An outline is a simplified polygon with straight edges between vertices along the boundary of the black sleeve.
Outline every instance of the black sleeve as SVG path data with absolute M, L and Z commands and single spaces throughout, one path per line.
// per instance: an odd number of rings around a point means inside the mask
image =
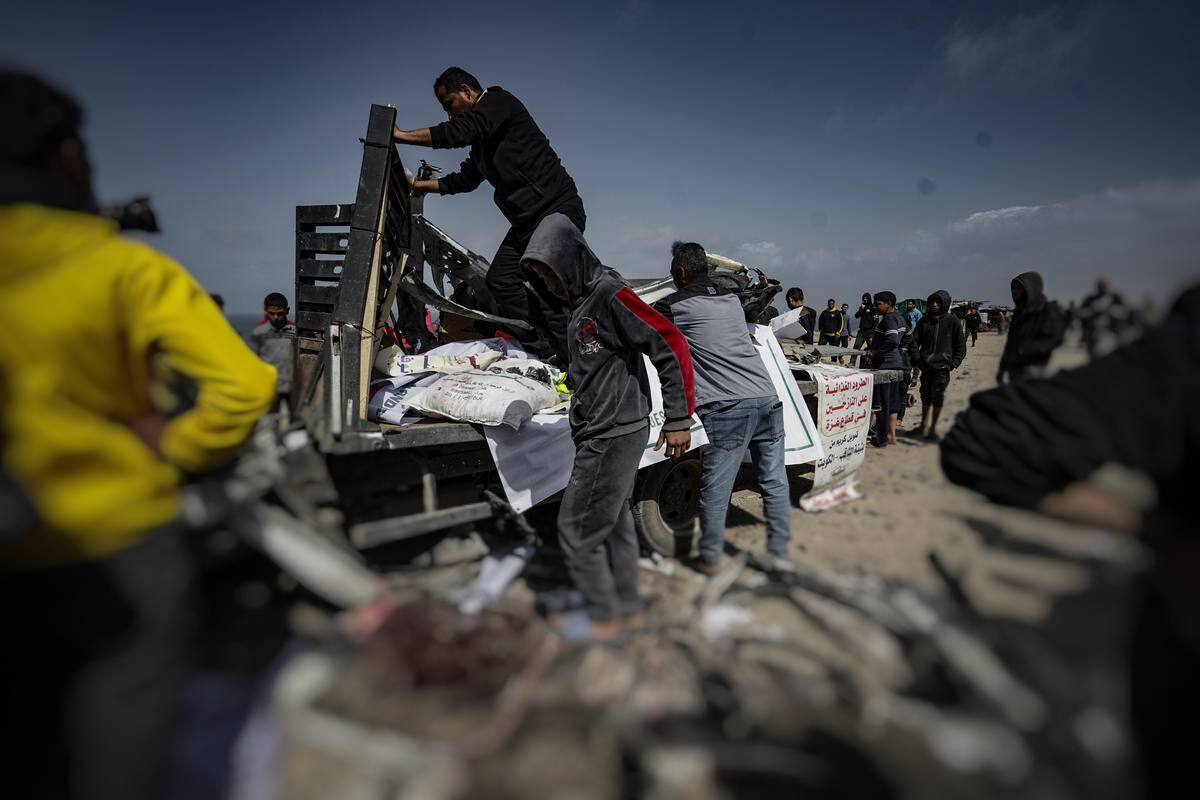
M 948 479 L 1007 506 L 1032 507 L 1047 495 L 1086 478 L 1107 462 L 1145 473 L 1160 486 L 1160 498 L 1165 487 L 1183 491 L 1185 465 L 1193 464 L 1200 441 L 1200 417 L 1190 407 L 1200 392 L 1200 287 L 1193 287 L 1181 297 L 1166 320 L 1140 340 L 1077 369 L 1061 372 L 1049 379 L 1007 385 L 976 393 L 941 445 L 941 465 Z
M 453 119 L 430 128 L 431 146 L 435 149 L 445 149 L 466 147 L 484 140 L 505 123 L 513 110 L 513 104 L 505 101 L 500 97 L 493 98 L 485 96 L 475 107 Z
M 966 337 L 964 329 L 962 325 L 957 323 L 953 326 L 952 341 L 952 369 L 957 369 L 966 357 Z
M 472 156 L 462 162 L 458 172 L 447 175 L 438 180 L 439 194 L 450 195 L 469 192 L 474 190 L 481 184 L 483 177 Z
M 1038 363 L 1044 361 L 1063 341 L 1065 335 L 1066 325 L 1065 317 L 1057 303 L 1049 302 L 1046 307 L 1039 324 L 1039 329 L 1022 350 L 1021 355 L 1022 360 L 1027 363 Z

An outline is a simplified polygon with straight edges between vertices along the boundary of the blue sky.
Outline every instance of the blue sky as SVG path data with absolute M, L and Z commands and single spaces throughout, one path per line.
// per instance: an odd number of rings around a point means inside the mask
M 1200 102 L 1200 13 L 1181 3 L 720 2 L 617 2 L 357 3 L 351 9 L 270 3 L 29 5 L 9 12 L 0 39 L 3 60 L 39 72 L 75 94 L 88 108 L 88 135 L 102 199 L 152 194 L 166 233 L 152 240 L 227 299 L 230 311 L 253 311 L 270 289 L 291 293 L 295 204 L 352 201 L 369 103 L 394 103 L 403 127 L 422 127 L 444 118 L 429 86 L 443 66 L 458 64 L 522 97 L 577 181 L 588 212 L 588 239 L 602 259 L 631 277 L 666 274 L 669 242 L 679 237 L 763 267 L 820 306 L 827 295 L 852 303 L 866 289 L 924 296 L 941 287 L 958 296 L 1004 299 L 1012 274 L 1042 269 L 1052 295 L 1078 298 L 1101 272 L 1134 298 L 1163 298 L 1200 270 Z M 507 229 L 485 186 L 472 195 L 429 199 L 426 213 L 467 245 L 489 257 Z M 412 148 L 401 153 L 410 165 L 423 157 L 451 171 L 466 153 Z

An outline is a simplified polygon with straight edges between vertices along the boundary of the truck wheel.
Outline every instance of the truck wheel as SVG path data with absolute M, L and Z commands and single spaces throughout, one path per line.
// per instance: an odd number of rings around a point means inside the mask
M 694 523 L 698 508 L 700 477 L 700 462 L 698 457 L 693 456 L 674 461 L 664 461 L 641 472 L 635 490 L 632 510 L 636 528 L 643 546 L 662 555 L 685 558 L 691 553 Z

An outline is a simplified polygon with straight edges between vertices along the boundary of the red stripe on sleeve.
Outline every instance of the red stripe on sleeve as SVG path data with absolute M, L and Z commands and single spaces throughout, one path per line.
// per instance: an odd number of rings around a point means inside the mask
M 659 334 L 673 354 L 679 366 L 682 377 L 687 410 L 689 416 L 695 409 L 693 366 L 688 346 L 681 332 L 664 317 L 643 301 L 630 288 L 622 288 L 615 295 L 626 308 Z

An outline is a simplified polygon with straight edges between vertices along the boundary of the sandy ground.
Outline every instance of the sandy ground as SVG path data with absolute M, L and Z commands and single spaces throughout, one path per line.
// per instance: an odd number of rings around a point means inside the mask
M 940 470 L 937 445 L 900 436 L 897 445 L 880 450 L 870 449 L 857 475 L 863 499 L 814 515 L 793 508 L 791 556 L 815 565 L 853 573 L 871 573 L 903 580 L 935 593 L 943 588 L 928 559 L 931 550 L 962 580 L 971 599 L 988 614 L 1034 623 L 1046 615 L 1057 596 L 1082 591 L 1092 579 L 1084 562 L 1096 557 L 1121 557 L 1111 551 L 1122 543 L 1105 535 L 1050 521 L 1033 514 L 999 507 L 974 494 L 949 484 Z M 956 415 L 967 407 L 972 392 L 993 387 L 1004 337 L 985 332 L 953 375 L 938 430 L 948 432 Z M 761 499 L 750 481 L 735 492 L 729 517 L 728 541 L 744 548 L 762 550 L 765 540 Z M 1081 348 L 1067 345 L 1051 366 L 1070 366 L 1083 360 Z M 920 399 L 901 424 L 901 429 L 920 427 Z

